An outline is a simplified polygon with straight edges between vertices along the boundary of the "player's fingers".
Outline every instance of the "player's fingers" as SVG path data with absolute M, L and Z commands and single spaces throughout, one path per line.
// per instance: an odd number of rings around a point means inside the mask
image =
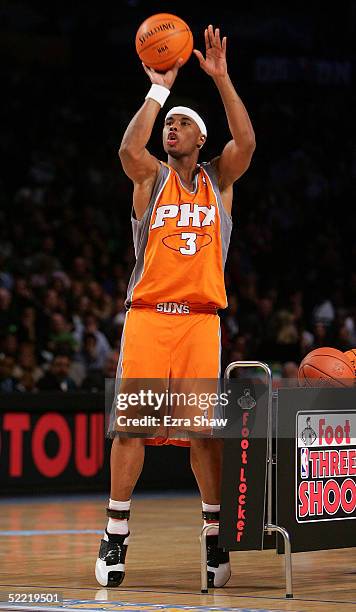
M 216 27 L 214 35 L 214 39 L 215 45 L 221 47 L 220 34 L 220 29 Z
M 205 40 L 206 50 L 210 48 L 211 47 L 209 38 L 208 29 L 206 28 L 204 32 L 204 36 Z
M 146 74 L 150 75 L 153 72 L 155 72 L 154 69 L 153 69 L 148 66 L 143 63 L 145 62 L 142 62 L 142 65 L 146 73 Z
M 182 65 L 184 60 L 180 56 L 176 62 L 173 67 L 172 69 L 174 73 L 178 72 L 178 70 Z
M 193 52 L 196 56 L 200 63 L 201 65 L 205 60 L 203 54 L 198 50 L 194 49 Z
M 222 44 L 222 51 L 223 49 L 224 53 L 226 53 L 227 41 L 227 37 L 225 37 L 227 36 L 223 37 Z
M 210 24 L 208 27 L 208 33 L 209 41 L 210 45 L 208 46 L 213 47 L 214 45 L 214 35 L 213 26 Z

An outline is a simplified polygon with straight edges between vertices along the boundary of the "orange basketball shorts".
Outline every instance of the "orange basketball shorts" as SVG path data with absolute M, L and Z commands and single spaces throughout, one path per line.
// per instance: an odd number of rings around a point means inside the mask
M 158 312 L 152 308 L 139 307 L 130 309 L 126 315 L 121 342 L 121 348 L 117 374 L 117 379 L 162 379 L 167 381 L 171 379 L 217 379 L 220 375 L 220 317 L 214 313 L 191 312 L 187 314 L 170 314 L 162 312 Z M 171 444 L 189 446 L 189 441 L 170 437 L 146 438 L 146 444 L 158 445 Z

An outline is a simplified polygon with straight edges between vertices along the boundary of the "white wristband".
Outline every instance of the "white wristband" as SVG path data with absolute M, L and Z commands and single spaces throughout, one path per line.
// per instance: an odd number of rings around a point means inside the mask
M 163 86 L 156 84 L 152 84 L 151 88 L 150 89 L 145 98 L 145 99 L 150 98 L 156 101 L 162 107 L 166 101 L 170 93 L 169 89 Z

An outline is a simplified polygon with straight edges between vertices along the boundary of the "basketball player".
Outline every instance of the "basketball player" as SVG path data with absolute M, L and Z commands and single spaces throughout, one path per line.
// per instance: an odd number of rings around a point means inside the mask
M 230 236 L 233 183 L 248 169 L 255 146 L 254 132 L 247 112 L 228 75 L 226 59 L 226 36 L 221 40 L 219 30 L 210 25 L 205 31 L 206 56 L 194 49 L 201 67 L 213 80 L 221 96 L 232 138 L 220 154 L 210 162 L 198 164 L 199 152 L 207 138 L 206 124 L 196 112 L 186 107 L 173 107 L 166 113 L 163 130 L 163 146 L 168 158 L 168 164 L 160 161 L 146 149 L 156 119 L 170 93 L 182 60 L 163 75 L 143 66 L 152 84 L 143 104 L 126 129 L 119 152 L 124 171 L 133 183 L 133 231 L 137 261 L 129 284 L 127 302 L 128 311 L 125 322 L 117 377 L 122 379 L 133 378 L 173 379 L 188 378 L 218 378 L 220 367 L 220 330 L 217 310 L 227 306 L 224 282 L 224 268 Z M 141 438 L 115 436 L 112 444 L 111 461 L 111 494 L 107 511 L 108 523 L 101 544 L 96 566 L 96 578 L 102 586 L 118 587 L 124 577 L 126 552 L 129 539 L 128 521 L 131 495 L 143 466 L 145 441 Z M 219 521 L 220 500 L 221 440 L 193 437 L 190 441 L 191 465 L 201 493 L 204 523 Z M 208 582 L 210 587 L 223 587 L 230 577 L 229 555 L 217 546 L 218 534 L 208 535 Z M 169 444 L 175 440 L 162 438 L 146 442 Z

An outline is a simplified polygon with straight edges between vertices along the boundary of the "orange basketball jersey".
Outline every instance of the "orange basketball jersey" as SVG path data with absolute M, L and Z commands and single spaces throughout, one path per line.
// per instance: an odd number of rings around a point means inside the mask
M 225 308 L 227 303 L 224 279 L 224 268 L 230 239 L 232 224 L 231 219 L 223 206 L 214 170 L 210 163 L 201 164 L 195 178 L 195 189 L 191 192 L 183 185 L 177 172 L 167 164 L 162 162 L 149 204 L 141 220 L 132 219 L 136 263 L 129 284 L 126 306 L 151 306 L 160 312 L 178 312 L 185 313 L 203 308 Z

